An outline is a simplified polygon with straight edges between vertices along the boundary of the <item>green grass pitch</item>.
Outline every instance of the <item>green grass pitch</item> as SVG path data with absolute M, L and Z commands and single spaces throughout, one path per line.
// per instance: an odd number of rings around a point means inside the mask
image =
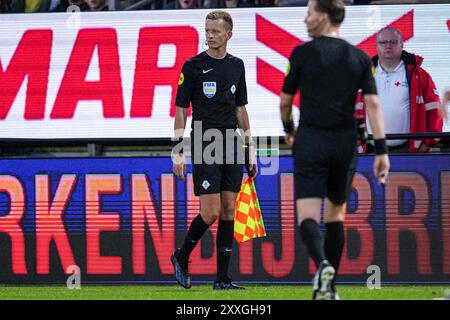
M 13 300 L 17 299 L 30 300 L 112 300 L 307 300 L 311 299 L 311 286 L 301 285 L 246 285 L 247 290 L 239 291 L 213 291 L 211 285 L 194 285 L 189 291 L 175 285 L 91 285 L 81 286 L 81 289 L 69 289 L 64 286 L 26 286 L 0 285 L 0 300 Z M 338 290 L 342 300 L 428 300 L 450 296 L 450 286 L 391 286 L 385 285 L 378 289 L 369 290 L 366 286 L 352 285 L 340 285 Z

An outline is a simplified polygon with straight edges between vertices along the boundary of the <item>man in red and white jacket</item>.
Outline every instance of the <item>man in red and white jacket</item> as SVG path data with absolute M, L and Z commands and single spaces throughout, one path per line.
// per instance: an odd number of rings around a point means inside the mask
M 443 120 L 441 115 L 439 94 L 431 77 L 421 66 L 423 58 L 403 50 L 403 37 L 399 30 L 388 26 L 377 33 L 377 45 L 378 55 L 372 58 L 375 67 L 374 74 L 385 124 L 386 133 L 409 133 L 442 132 L 443 126 Z M 387 140 L 390 151 L 428 152 L 430 147 L 437 143 L 439 139 L 405 140 Z M 365 117 L 365 108 L 360 101 L 356 106 L 356 117 Z M 369 142 L 366 146 L 366 152 L 372 152 L 373 147 Z M 371 134 L 370 122 L 366 127 Z

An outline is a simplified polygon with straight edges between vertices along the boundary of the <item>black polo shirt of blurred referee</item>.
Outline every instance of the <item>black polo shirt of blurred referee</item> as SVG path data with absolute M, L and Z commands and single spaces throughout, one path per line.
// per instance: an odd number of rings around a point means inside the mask
M 318 269 L 314 280 L 313 299 L 338 299 L 335 284 L 335 278 L 339 265 L 344 245 L 344 220 L 347 200 L 356 166 L 356 149 L 357 133 L 354 115 L 354 107 L 358 89 L 362 90 L 365 99 L 370 105 L 368 116 L 375 129 L 374 134 L 378 147 L 378 151 L 374 164 L 374 174 L 381 183 L 387 177 L 389 162 L 385 146 L 384 124 L 379 106 L 371 61 L 365 53 L 339 37 L 339 27 L 345 16 L 345 8 L 342 0 L 310 0 L 308 6 L 308 12 L 305 21 L 309 34 L 313 40 L 297 47 L 292 51 L 280 100 L 280 109 L 287 143 L 294 146 L 295 163 L 294 163 L 296 202 L 300 235 Z M 292 115 L 292 98 L 299 89 L 301 98 L 299 129 L 295 130 Z M 324 244 L 319 226 L 322 198 L 326 196 L 325 211 L 326 234 Z
M 206 16 L 206 40 L 209 48 L 205 51 L 185 62 L 181 72 L 176 100 L 175 133 L 175 143 L 179 144 L 184 134 L 187 110 L 191 102 L 193 107 L 191 141 L 191 147 L 194 189 L 196 195 L 200 197 L 200 214 L 192 221 L 182 247 L 175 250 L 172 256 L 177 281 L 183 288 L 190 288 L 190 277 L 188 271 L 189 256 L 204 233 L 215 221 L 219 219 L 216 244 L 217 250 L 217 278 L 212 288 L 220 290 L 243 289 L 233 284 L 228 275 L 228 271 L 233 242 L 235 201 L 242 184 L 244 153 L 249 176 L 255 176 L 257 169 L 246 107 L 247 101 L 247 93 L 244 64 L 242 60 L 226 52 L 227 42 L 232 37 L 233 20 L 227 12 L 216 10 Z M 177 177 L 184 179 L 186 167 L 184 154 L 175 146 L 172 153 L 174 161 L 173 170 Z M 241 136 L 236 134 L 236 129 L 240 130 Z M 242 136 L 245 144 L 243 149 Z

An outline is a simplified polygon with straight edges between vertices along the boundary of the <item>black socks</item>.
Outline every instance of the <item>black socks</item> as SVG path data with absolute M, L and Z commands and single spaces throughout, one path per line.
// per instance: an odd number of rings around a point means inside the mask
M 232 247 L 234 235 L 234 221 L 219 220 L 216 242 L 217 252 L 217 280 L 223 282 L 228 281 L 228 269 L 232 251 Z M 202 217 L 199 214 L 192 222 L 189 229 L 182 246 L 177 257 L 180 264 L 183 268 L 187 268 L 189 256 L 203 235 L 210 226 L 203 221 Z
M 210 226 L 210 225 L 206 224 L 199 213 L 193 220 L 190 226 L 187 234 L 184 241 L 183 245 L 180 250 L 177 258 L 180 264 L 183 268 L 187 268 L 189 256 L 203 235 Z
M 322 244 L 322 237 L 319 224 L 314 219 L 305 219 L 299 227 L 302 241 L 305 243 L 309 255 L 314 261 L 317 268 L 322 260 L 327 259 L 334 268 L 337 275 L 343 251 L 345 240 L 345 234 L 343 222 L 332 222 L 326 223 L 325 241 Z
M 327 259 L 332 265 L 335 269 L 337 274 L 338 271 L 344 246 L 345 240 L 345 235 L 343 222 L 330 222 L 326 224 L 326 228 L 325 241 L 324 245 L 325 255 Z
M 228 274 L 229 263 L 232 251 L 232 247 L 234 235 L 234 221 L 219 220 L 217 236 L 216 242 L 217 252 L 217 280 L 221 282 L 225 282 L 229 279 Z
M 322 236 L 319 224 L 315 220 L 311 219 L 306 219 L 301 222 L 299 227 L 300 233 L 301 238 L 305 245 L 306 245 L 309 256 L 312 258 L 317 268 L 321 262 L 325 259 L 325 255 L 323 247 Z

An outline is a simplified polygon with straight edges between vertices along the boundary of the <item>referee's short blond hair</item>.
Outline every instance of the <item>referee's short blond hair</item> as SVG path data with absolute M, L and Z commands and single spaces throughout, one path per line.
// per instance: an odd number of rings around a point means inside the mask
M 221 10 L 215 10 L 211 12 L 206 16 L 206 20 L 217 20 L 222 19 L 225 23 L 227 30 L 232 31 L 233 27 L 233 21 L 231 16 L 228 12 Z
M 344 20 L 345 16 L 345 5 L 343 0 L 315 0 L 315 7 L 318 12 L 326 13 L 329 17 L 331 23 L 335 26 L 340 26 Z

